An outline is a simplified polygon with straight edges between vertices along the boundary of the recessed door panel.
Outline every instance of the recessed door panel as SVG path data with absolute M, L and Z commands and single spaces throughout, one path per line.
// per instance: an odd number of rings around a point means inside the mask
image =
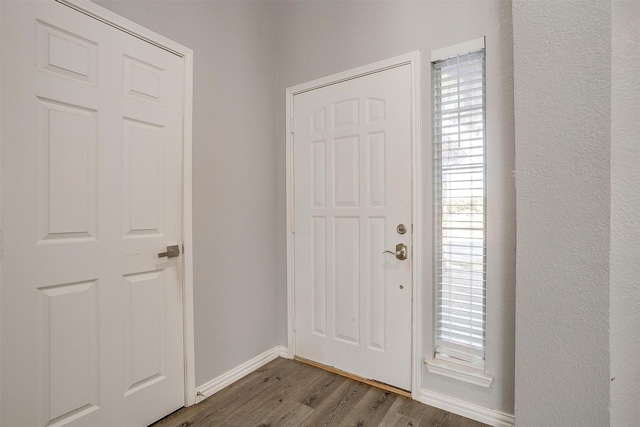
M 97 81 L 97 61 L 98 55 L 96 43 L 83 37 L 42 21 L 38 21 L 38 50 L 38 60 L 40 69 L 66 78 L 70 78 L 85 83 L 95 85 Z
M 154 235 L 161 235 L 163 216 L 162 212 L 164 188 L 163 163 L 164 131 L 162 126 L 125 118 L 123 124 L 124 134 L 123 138 L 124 144 L 123 154 L 125 175 L 124 180 L 124 213 L 126 234 L 130 237 Z
M 333 104 L 333 121 L 334 129 L 354 126 L 358 125 L 359 119 L 359 99 L 347 99 Z
M 158 103 L 162 103 L 163 99 L 163 89 L 164 69 L 135 58 L 126 55 L 124 56 L 125 76 L 125 93 L 129 96 L 143 100 Z
M 366 269 L 369 273 L 368 284 L 367 312 L 369 329 L 368 332 L 368 345 L 370 348 L 385 351 L 386 325 L 386 286 L 387 282 L 386 278 L 385 259 L 379 255 L 387 248 L 386 235 L 386 218 L 382 217 L 374 217 L 368 219 L 368 225 L 369 249 Z
M 335 173 L 334 178 L 335 207 L 353 207 L 358 206 L 359 202 L 360 177 L 359 174 L 359 136 L 349 136 L 334 139 L 334 156 L 333 165 Z
M 367 134 L 368 178 L 369 179 L 368 186 L 368 197 L 369 205 L 373 207 L 384 207 L 386 202 L 386 150 L 385 133 L 381 131 Z
M 324 132 L 326 128 L 326 117 L 325 108 L 315 113 L 311 118 L 311 134 L 319 132 Z
M 97 336 L 98 328 L 98 296 L 97 281 L 91 281 L 40 288 L 43 313 L 43 363 L 48 373 L 44 379 L 46 386 L 44 390 L 48 398 L 43 401 L 48 422 L 66 423 L 98 409 L 99 403 L 98 340 Z
M 326 203 L 326 140 L 321 140 L 312 142 L 312 155 L 313 195 L 314 207 L 325 207 Z
M 78 106 L 41 98 L 38 105 L 39 110 L 39 131 L 41 138 L 39 158 L 40 194 L 39 222 L 41 240 L 92 239 L 97 238 L 97 134 L 98 112 Z
M 367 98 L 367 117 L 368 123 L 372 123 L 381 122 L 385 120 L 385 99 Z
M 124 277 L 125 299 L 125 330 L 123 346 L 125 353 L 125 373 L 127 380 L 125 395 L 128 395 L 165 378 L 164 373 L 164 338 L 163 333 L 165 322 L 163 272 L 156 271 L 131 275 Z
M 334 263 L 335 269 L 334 282 L 334 297 L 333 304 L 335 337 L 339 339 L 354 343 L 359 343 L 360 303 L 360 243 L 360 229 L 359 218 L 336 217 L 335 222 L 335 234 Z
M 313 301 L 312 305 L 313 315 L 313 332 L 325 336 L 327 329 L 327 324 L 326 320 L 327 312 L 327 269 L 326 218 L 322 217 L 313 217 L 313 252 L 312 256 L 313 260 Z

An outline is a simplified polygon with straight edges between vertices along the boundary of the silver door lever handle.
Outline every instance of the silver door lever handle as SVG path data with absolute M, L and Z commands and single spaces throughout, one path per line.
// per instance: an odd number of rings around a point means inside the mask
M 158 258 L 165 257 L 169 258 L 178 257 L 180 254 L 180 249 L 179 245 L 174 245 L 170 246 L 167 246 L 167 251 L 165 252 L 158 253 Z
M 407 247 L 404 243 L 400 243 L 396 245 L 396 251 L 394 252 L 386 250 L 387 251 L 383 251 L 383 255 L 385 253 L 389 253 L 395 255 L 397 259 L 402 260 L 406 260 L 407 258 Z

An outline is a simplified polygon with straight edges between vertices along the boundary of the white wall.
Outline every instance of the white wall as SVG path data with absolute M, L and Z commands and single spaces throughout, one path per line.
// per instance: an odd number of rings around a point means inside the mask
M 278 273 L 279 296 L 278 303 L 279 341 L 286 344 L 286 284 L 285 175 L 285 117 L 284 112 L 285 88 L 338 72 L 415 50 L 421 50 L 423 63 L 422 77 L 423 139 L 426 165 L 430 165 L 431 140 L 430 51 L 487 35 L 487 89 L 489 212 L 488 227 L 489 233 L 487 285 L 488 304 L 487 369 L 496 379 L 489 389 L 423 372 L 423 388 L 449 395 L 508 413 L 513 413 L 515 246 L 515 190 L 512 172 L 514 168 L 512 75 L 511 8 L 510 2 L 490 1 L 447 1 L 401 2 L 277 2 L 278 83 L 277 88 L 277 145 Z M 429 358 L 433 355 L 431 331 L 431 276 L 427 268 L 424 286 L 425 345 L 423 356 Z M 431 198 L 427 196 L 425 212 L 425 265 L 432 265 L 430 230 Z M 426 166 L 425 188 L 431 188 L 431 168 Z
M 273 346 L 286 343 L 286 241 L 285 220 L 284 89 L 289 86 L 418 49 L 423 53 L 422 92 L 425 163 L 429 166 L 431 146 L 430 51 L 487 35 L 489 231 L 487 370 L 495 376 L 494 385 L 487 389 L 423 372 L 424 388 L 513 414 L 514 360 L 515 217 L 512 74 L 511 5 L 506 1 L 370 2 L 128 2 L 102 1 L 102 5 L 195 50 L 194 109 L 194 219 L 196 347 L 196 384 L 201 384 Z M 429 358 L 433 353 L 431 331 L 431 275 L 426 269 L 423 305 L 426 323 L 423 354 Z M 430 194 L 425 205 L 425 264 L 431 265 Z M 431 169 L 426 167 L 425 188 L 431 188 Z
M 515 413 L 517 426 L 609 426 L 609 237 L 610 164 L 611 6 L 608 1 L 557 2 L 553 1 L 531 2 L 518 0 L 513 4 L 514 71 L 516 144 L 517 230 L 516 361 Z
M 429 51 L 483 35 L 487 35 L 489 192 L 488 368 L 497 378 L 489 391 L 424 374 L 422 386 L 506 412 L 513 412 L 514 260 L 513 114 L 512 77 L 515 72 L 518 266 L 515 411 L 518 425 L 634 425 L 640 417 L 640 366 L 637 362 L 640 351 L 639 221 L 640 150 L 638 143 L 640 108 L 637 97 L 640 4 L 636 1 L 530 2 L 515 0 L 513 7 L 513 58 L 510 2 L 495 1 L 341 2 L 98 1 L 103 6 L 195 50 L 194 117 L 194 224 L 196 347 L 196 383 L 200 385 L 277 344 L 286 344 L 286 269 L 284 155 L 284 87 L 417 49 L 423 53 L 423 135 L 427 144 L 430 136 Z M 429 337 L 425 337 L 425 354 L 429 353 Z M 430 301 L 424 299 L 427 318 Z
M 638 90 L 638 74 L 640 66 L 640 2 L 634 1 L 612 1 L 611 144 L 611 217 L 610 300 L 610 352 L 611 363 L 610 418 L 612 426 L 626 426 L 637 425 L 640 418 L 640 362 L 640 259 L 640 222 L 638 216 L 640 209 L 640 98 Z
M 194 123 L 194 228 L 196 320 L 196 384 L 201 384 L 278 343 L 286 344 L 286 269 L 284 149 L 284 89 L 289 86 L 417 49 L 424 53 L 423 86 L 424 136 L 430 141 L 430 50 L 487 35 L 489 164 L 489 256 L 492 261 L 488 273 L 488 369 L 496 378 L 489 390 L 424 373 L 424 387 L 507 412 L 513 413 L 513 386 L 515 225 L 514 221 L 512 79 L 510 10 L 509 2 L 396 2 L 392 3 L 312 2 L 104 2 L 100 4 L 195 50 Z M 426 319 L 431 320 L 430 286 L 424 303 Z M 424 355 L 432 354 L 430 336 L 426 336 Z M 430 248 L 430 227 L 426 227 L 426 248 Z M 424 260 L 431 264 L 429 251 Z M 275 141 L 273 125 L 278 127 Z M 430 188 L 430 173 L 425 185 Z M 462 19 L 466 25 L 454 24 Z M 270 32 L 276 30 L 275 41 Z
M 201 385 L 278 344 L 276 329 L 276 256 L 275 141 L 275 67 L 272 7 L 262 2 L 158 1 L 100 1 L 100 5 L 193 49 L 194 53 L 193 178 L 193 206 L 196 385 Z

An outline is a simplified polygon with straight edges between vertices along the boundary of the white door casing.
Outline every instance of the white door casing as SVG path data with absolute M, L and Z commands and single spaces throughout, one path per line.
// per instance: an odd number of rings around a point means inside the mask
M 189 165 L 186 111 L 185 59 L 56 2 L 23 2 L 3 6 L 3 62 L 3 66 L 2 183 L 3 258 L 2 279 L 2 425 L 76 425 L 81 426 L 146 425 L 185 404 L 185 324 L 185 306 L 189 305 L 185 275 L 190 266 L 181 258 L 157 258 L 169 245 L 186 243 L 190 250 L 190 221 L 183 222 L 183 168 Z M 109 16 L 97 8 L 75 0 L 69 3 Z
M 413 200 L 419 188 L 416 154 L 417 146 L 415 78 L 419 55 L 413 53 L 289 89 L 288 107 L 294 124 L 288 147 L 288 192 L 290 236 L 289 241 L 289 312 L 291 353 L 365 377 L 414 391 L 419 384 L 416 373 L 416 349 L 415 319 L 419 314 L 415 300 L 420 291 L 411 285 L 418 269 L 411 261 L 417 238 L 411 233 L 412 217 L 420 208 Z M 408 249 L 408 260 L 400 261 L 383 250 L 395 251 L 396 243 L 405 243 Z M 407 234 L 399 234 L 395 228 L 404 223 L 408 229 Z

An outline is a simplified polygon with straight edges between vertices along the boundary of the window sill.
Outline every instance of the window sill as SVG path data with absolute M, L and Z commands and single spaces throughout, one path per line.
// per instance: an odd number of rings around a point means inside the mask
M 458 364 L 435 359 L 429 360 L 425 359 L 424 362 L 429 372 L 434 374 L 439 375 L 469 383 L 483 387 L 489 388 L 493 380 L 493 376 L 477 368 L 463 366 Z

